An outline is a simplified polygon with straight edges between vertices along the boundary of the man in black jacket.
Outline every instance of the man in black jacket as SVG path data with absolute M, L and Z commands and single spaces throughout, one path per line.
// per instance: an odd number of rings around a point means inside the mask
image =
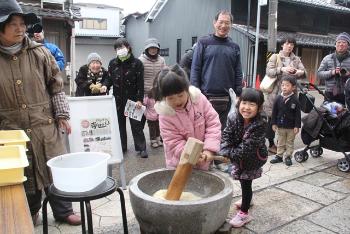
M 291 76 L 284 76 L 281 81 L 281 87 L 282 93 L 278 95 L 274 103 L 272 111 L 272 128 L 278 135 L 277 153 L 275 157 L 269 162 L 273 164 L 281 162 L 283 161 L 283 154 L 285 154 L 285 163 L 288 167 L 292 165 L 291 157 L 294 150 L 294 143 L 295 135 L 298 133 L 301 126 L 301 114 L 300 105 L 297 97 L 294 91 L 296 88 L 296 79 Z
M 196 42 L 192 47 L 192 48 L 187 51 L 181 59 L 179 63 L 180 66 L 186 71 L 188 78 L 189 79 L 190 79 L 190 75 L 191 71 L 192 62 L 194 50 L 197 44 Z

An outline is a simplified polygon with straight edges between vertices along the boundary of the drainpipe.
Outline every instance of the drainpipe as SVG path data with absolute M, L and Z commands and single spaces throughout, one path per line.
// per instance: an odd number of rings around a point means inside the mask
M 260 25 L 260 20 L 261 8 L 263 5 L 267 5 L 267 0 L 258 0 L 257 5 L 257 19 L 256 26 L 255 43 L 255 48 L 254 63 L 253 80 L 253 88 L 255 88 L 257 75 L 257 65 L 258 55 L 259 43 Z

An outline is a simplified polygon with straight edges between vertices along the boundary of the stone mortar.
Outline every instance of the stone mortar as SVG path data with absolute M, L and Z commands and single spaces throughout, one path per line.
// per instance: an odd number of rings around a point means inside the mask
M 184 190 L 199 195 L 202 199 L 194 201 L 170 201 L 159 199 L 152 197 L 155 192 L 161 189 L 166 189 L 170 182 L 175 171 L 166 169 L 158 169 L 140 174 L 131 180 L 129 188 L 130 200 L 134 214 L 140 225 L 141 233 L 162 233 L 166 234 L 197 233 L 207 234 L 216 232 L 224 222 L 228 214 L 232 198 L 232 185 L 229 179 L 217 174 L 197 170 L 193 170 L 192 174 Z

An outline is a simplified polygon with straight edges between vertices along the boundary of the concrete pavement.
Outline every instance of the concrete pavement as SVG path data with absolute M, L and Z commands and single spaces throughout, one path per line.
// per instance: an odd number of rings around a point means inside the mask
M 324 149 L 324 154 L 319 158 L 310 157 L 305 163 L 297 163 L 293 158 L 293 164 L 290 168 L 282 164 L 274 164 L 266 163 L 263 176 L 253 182 L 254 193 L 253 197 L 255 205 L 250 210 L 254 220 L 243 228 L 232 229 L 231 233 L 240 233 L 244 234 L 257 233 L 342 233 L 350 234 L 350 173 L 342 173 L 336 167 L 337 159 L 342 158 L 342 154 Z M 121 213 L 118 194 L 114 193 L 113 195 L 92 202 L 94 233 L 123 233 Z M 124 156 L 125 171 L 127 183 L 136 175 L 146 171 L 164 167 L 163 148 L 153 149 L 148 148 L 149 154 L 149 159 L 142 159 L 134 152 L 132 142 Z M 60 234 L 81 233 L 81 227 L 68 226 L 54 221 L 51 212 L 49 212 L 49 233 Z M 129 234 L 140 234 L 138 223 L 133 214 L 129 198 L 128 190 L 124 190 L 128 220 Z M 239 182 L 231 180 L 234 191 L 231 208 L 227 218 L 237 213 L 233 203 L 239 199 L 241 194 Z M 295 142 L 295 148 L 304 147 L 299 134 Z M 316 98 L 317 107 L 323 99 L 317 93 L 311 92 Z M 113 171 L 113 178 L 119 179 L 119 170 L 116 166 Z M 35 229 L 35 233 L 42 233 L 42 225 L 38 225 Z M 79 212 L 79 205 L 74 203 L 74 211 Z M 145 130 L 146 139 L 148 137 L 148 128 L 146 125 Z M 216 170 L 225 176 L 229 175 Z
M 324 154 L 319 158 L 309 158 L 305 163 L 298 163 L 293 160 L 293 164 L 290 168 L 282 164 L 274 164 L 266 163 L 263 176 L 253 182 L 254 198 L 254 206 L 250 209 L 254 220 L 243 228 L 232 229 L 230 233 L 350 233 L 350 173 L 342 173 L 336 167 L 337 159 L 342 158 L 342 154 L 324 149 Z M 94 233 L 123 233 L 122 221 L 118 193 L 92 202 Z M 49 233 L 81 233 L 81 226 L 73 227 L 53 221 L 52 212 L 49 212 Z M 129 198 L 128 190 L 124 190 L 126 201 L 129 233 L 136 234 L 140 233 L 138 224 L 133 214 Z M 238 182 L 231 180 L 234 191 L 231 208 L 228 217 L 237 213 L 233 203 L 240 198 L 240 187 Z M 35 233 L 42 233 L 42 225 L 35 227 Z M 79 205 L 74 203 L 74 210 L 79 212 Z M 214 170 L 218 173 L 228 176 L 227 174 Z

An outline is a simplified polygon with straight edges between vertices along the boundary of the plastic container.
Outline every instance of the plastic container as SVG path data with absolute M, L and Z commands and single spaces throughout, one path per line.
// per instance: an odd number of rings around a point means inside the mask
M 26 142 L 31 141 L 23 130 L 0 130 L 0 146 L 13 145 L 23 145 L 26 149 Z
M 52 174 L 53 178 L 53 183 L 56 188 L 62 191 L 67 192 L 85 192 L 91 190 L 97 186 L 104 181 L 107 177 L 107 162 L 110 157 L 112 157 L 108 154 L 99 152 L 79 152 L 75 153 L 71 153 L 55 157 L 49 160 L 47 164 L 51 169 Z
M 10 146 L 1 146 L 0 149 L 0 186 L 2 186 L 21 183 L 27 179 L 24 175 L 24 167 L 29 166 L 28 160 L 26 156 L 25 149 L 22 145 L 14 145 Z

